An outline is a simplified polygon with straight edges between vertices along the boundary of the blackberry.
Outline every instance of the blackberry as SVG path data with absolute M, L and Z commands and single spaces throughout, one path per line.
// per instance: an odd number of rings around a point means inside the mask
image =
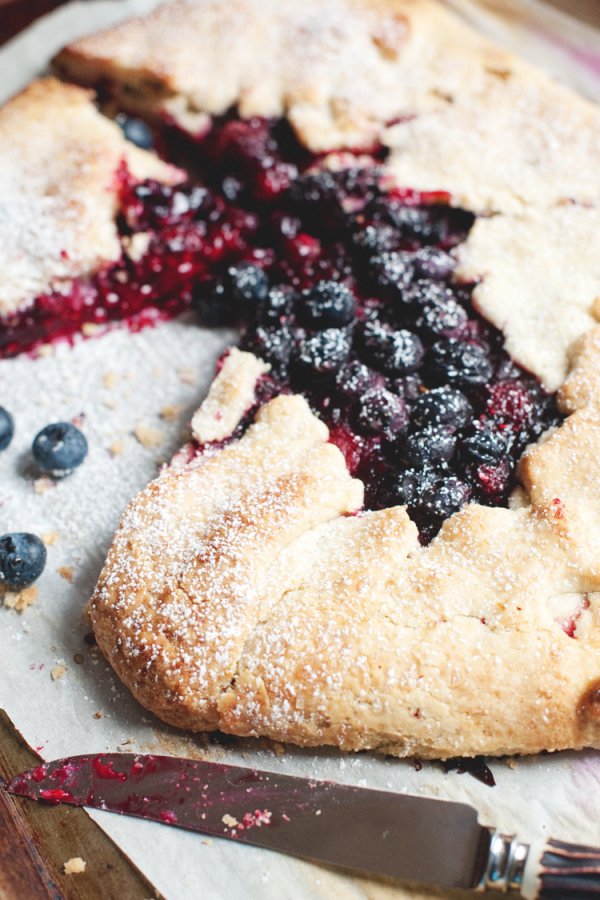
M 462 429 L 473 420 L 473 409 L 470 403 L 463 393 L 456 389 L 448 387 L 439 387 L 420 395 L 416 400 L 412 408 L 411 424 L 418 429 L 422 429 L 428 426 L 449 426 L 456 430 Z

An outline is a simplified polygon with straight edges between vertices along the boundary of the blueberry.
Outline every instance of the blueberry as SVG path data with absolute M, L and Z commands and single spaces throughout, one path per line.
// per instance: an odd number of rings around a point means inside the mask
M 411 433 L 406 439 L 404 445 L 404 455 L 410 466 L 414 466 L 435 465 L 450 460 L 455 451 L 457 441 L 454 435 L 444 430 L 430 428 Z
M 421 395 L 423 386 L 422 381 L 418 374 L 410 374 L 400 378 L 391 380 L 391 387 L 393 391 L 408 401 L 414 401 Z
M 430 246 L 425 246 L 416 251 L 413 257 L 413 263 L 416 274 L 421 278 L 436 280 L 444 280 L 450 277 L 455 267 L 455 262 L 449 254 L 439 248 Z
M 419 310 L 415 323 L 417 327 L 428 335 L 442 337 L 452 337 L 464 327 L 468 320 L 468 315 L 466 311 L 456 300 L 451 290 L 442 284 L 426 280 L 420 280 L 410 286 L 405 293 L 404 300 Z
M 355 401 L 364 393 L 370 389 L 378 386 L 377 381 L 383 381 L 383 377 L 375 373 L 366 366 L 357 360 L 352 360 L 340 370 L 336 378 L 337 392 L 343 399 L 350 402 Z
M 461 387 L 478 386 L 486 384 L 492 376 L 493 367 L 484 348 L 477 344 L 452 338 L 436 342 L 431 349 L 427 359 L 428 369 L 432 376 L 438 384 L 448 383 L 457 385 Z
M 293 290 L 285 286 L 277 286 L 270 289 L 264 299 L 259 302 L 257 313 L 257 317 L 260 322 L 267 323 L 274 323 L 281 322 L 291 315 L 294 303 L 295 297 Z
M 380 387 L 368 390 L 359 398 L 355 417 L 356 425 L 361 432 L 369 434 L 381 434 L 391 438 L 404 430 L 408 423 L 408 413 L 406 405 L 403 399 L 384 388 Z
M 466 460 L 479 464 L 494 464 L 506 456 L 509 451 L 509 443 L 505 433 L 488 429 L 482 429 L 469 436 L 463 441 L 461 449 L 463 455 Z
M 468 320 L 468 315 L 465 309 L 457 303 L 455 299 L 451 297 L 446 301 L 442 303 L 434 301 L 425 304 L 415 322 L 416 327 L 426 335 L 432 337 L 456 337 L 461 334 Z
M 411 507 L 419 503 L 425 491 L 437 481 L 439 481 L 439 470 L 428 466 L 417 468 L 413 468 L 405 469 L 399 473 L 395 480 L 393 489 L 396 504 L 397 503 Z
M 364 325 L 360 338 L 364 351 L 366 361 L 391 376 L 398 376 L 411 373 L 418 369 L 423 359 L 424 350 L 420 339 L 414 334 L 404 329 L 394 330 L 378 322 L 368 322 Z
M 0 539 L 0 583 L 6 586 L 10 590 L 19 590 L 26 587 L 39 578 L 45 567 L 47 554 L 44 544 L 37 536 L 29 533 L 13 533 L 3 535 Z
M 298 309 L 299 316 L 304 324 L 310 327 L 320 329 L 334 327 L 341 327 L 351 323 L 356 313 L 356 301 L 351 291 L 343 284 L 333 281 L 321 281 L 303 293 Z
M 289 328 L 279 326 L 271 328 L 265 325 L 259 325 L 244 334 L 240 344 L 241 348 L 252 352 L 272 366 L 276 374 L 286 375 L 294 343 L 294 336 Z
M 345 332 L 339 329 L 331 328 L 317 333 L 301 341 L 298 346 L 294 358 L 296 371 L 299 375 L 314 376 L 331 376 L 336 375 L 340 368 L 346 363 L 350 350 L 350 341 Z
M 452 476 L 424 490 L 419 504 L 421 513 L 433 518 L 444 519 L 456 512 L 470 499 L 471 491 L 468 485 L 456 477 Z
M 399 252 L 384 252 L 371 257 L 369 264 L 369 279 L 374 289 L 380 292 L 389 299 L 402 301 L 404 292 L 410 283 L 413 276 L 413 269 L 410 254 Z
M 154 142 L 152 132 L 146 123 L 139 119 L 130 117 L 122 113 L 116 116 L 115 120 L 121 129 L 126 139 L 141 148 L 147 150 L 153 148 Z
M 227 290 L 223 283 L 209 280 L 197 282 L 192 291 L 192 305 L 198 316 L 202 325 L 209 327 L 229 325 L 235 321 L 235 313 L 231 298 L 231 292 Z
M 0 406 L 0 451 L 1 451 L 7 448 L 11 442 L 14 434 L 14 420 L 11 414 L 4 408 Z
M 48 425 L 39 432 L 33 441 L 32 450 L 35 461 L 42 470 L 50 473 L 64 475 L 80 465 L 88 453 L 88 443 L 82 432 L 69 422 L 59 422 Z
M 242 305 L 256 305 L 267 297 L 269 289 L 269 278 L 262 268 L 252 263 L 241 263 L 228 269 L 225 289 L 230 288 L 233 302 Z
M 412 410 L 411 423 L 416 429 L 422 429 L 428 426 L 450 426 L 457 430 L 463 428 L 472 421 L 473 413 L 473 408 L 463 393 L 456 389 L 444 386 L 435 388 L 428 392 L 420 395 L 415 402 Z

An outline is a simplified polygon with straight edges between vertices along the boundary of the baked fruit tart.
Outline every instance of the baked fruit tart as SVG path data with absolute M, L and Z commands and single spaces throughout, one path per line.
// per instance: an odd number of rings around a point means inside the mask
M 124 514 L 89 609 L 98 643 L 120 677 L 147 708 L 174 726 L 318 745 L 438 758 L 600 746 L 600 413 L 600 213 L 600 111 L 472 31 L 431 0 L 340 0 L 235 4 L 235 11 L 210 0 L 168 3 L 149 15 L 69 45 L 56 59 L 57 71 L 87 89 L 44 79 L 0 112 L 0 133 L 18 189 L 5 203 L 18 227 L 8 228 L 0 346 L 6 355 L 125 318 L 133 328 L 192 306 L 204 324 L 239 324 L 240 344 L 223 356 L 211 389 L 192 421 L 192 439 Z M 27 139 L 44 116 L 46 146 Z M 95 108 L 89 87 L 125 131 Z

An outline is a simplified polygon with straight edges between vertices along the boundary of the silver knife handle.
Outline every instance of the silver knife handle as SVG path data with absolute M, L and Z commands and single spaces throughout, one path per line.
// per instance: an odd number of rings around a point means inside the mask
M 504 893 L 513 890 L 519 891 L 522 885 L 525 866 L 530 846 L 520 841 L 514 836 L 503 834 L 497 831 L 491 831 L 489 848 L 487 861 L 480 881 L 476 888 L 478 891 L 493 890 Z

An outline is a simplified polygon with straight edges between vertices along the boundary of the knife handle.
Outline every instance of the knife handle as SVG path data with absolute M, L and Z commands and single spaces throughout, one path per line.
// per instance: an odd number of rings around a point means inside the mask
M 550 840 L 541 860 L 539 900 L 589 900 L 600 897 L 600 848 L 571 844 Z
M 507 835 L 493 829 L 489 829 L 489 843 L 481 877 L 476 887 L 477 891 L 493 890 L 504 893 L 511 891 L 519 891 L 522 886 L 525 867 L 529 851 L 529 845 L 521 842 L 514 835 Z
M 504 893 L 524 890 L 526 880 L 530 891 L 524 891 L 529 898 L 535 894 L 536 900 L 591 900 L 600 898 L 600 848 L 571 844 L 550 839 L 539 859 L 537 846 L 532 848 L 515 837 L 490 829 L 488 852 L 481 878 L 477 886 L 478 891 L 490 890 Z M 536 858 L 530 859 L 532 849 Z M 537 884 L 537 891 L 533 886 L 534 880 Z

